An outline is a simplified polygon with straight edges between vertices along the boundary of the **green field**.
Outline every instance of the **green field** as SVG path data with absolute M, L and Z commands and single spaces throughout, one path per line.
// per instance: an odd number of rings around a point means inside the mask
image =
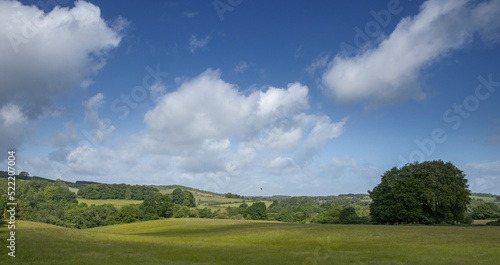
M 112 199 L 100 200 L 88 199 L 78 198 L 78 203 L 85 203 L 89 206 L 93 204 L 97 205 L 110 204 L 111 204 L 119 209 L 123 206 L 133 204 L 139 204 L 143 202 L 142 200 L 126 200 Z
M 480 200 L 484 201 L 485 202 L 495 202 L 496 197 L 478 196 L 473 195 L 469 197 L 471 197 L 471 199 Z
M 7 227 L 0 228 L 1 249 L 0 264 L 196 264 L 250 264 L 439 264 L 500 264 L 500 227 L 478 226 L 398 226 L 354 225 L 321 225 L 284 223 L 259 221 L 211 220 L 207 219 L 168 219 L 162 220 L 102 227 L 86 230 L 69 229 L 46 224 L 23 221 L 17 221 L 16 232 L 16 258 L 8 257 L 6 247 Z

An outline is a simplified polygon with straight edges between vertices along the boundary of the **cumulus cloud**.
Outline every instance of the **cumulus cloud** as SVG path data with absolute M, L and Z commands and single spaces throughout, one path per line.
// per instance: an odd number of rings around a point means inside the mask
M 272 160 L 268 163 L 267 167 L 270 173 L 277 175 L 287 174 L 291 174 L 295 172 L 300 171 L 300 167 L 296 164 L 292 158 L 284 157 L 279 156 Z
M 101 175 L 110 174 L 114 168 L 110 166 L 116 164 L 111 162 L 116 159 L 113 150 L 106 148 L 96 148 L 90 147 L 86 145 L 82 145 L 74 149 L 67 155 L 66 159 L 66 163 L 70 170 L 74 172 L 79 174 L 96 175 Z M 102 165 L 104 160 L 109 166 L 102 166 L 96 167 L 96 165 Z
M 24 6 L 17 2 L 5 1 L 0 1 L 0 35 L 7 36 L 0 41 L 1 70 L 0 75 L 3 85 L 0 95 L 0 106 L 10 102 L 17 102 L 30 119 L 39 115 L 43 109 L 51 104 L 51 97 L 71 88 L 80 82 L 83 77 L 93 74 L 105 64 L 105 55 L 108 50 L 117 46 L 121 39 L 119 32 L 112 30 L 100 16 L 100 11 L 98 7 L 83 1 L 77 1 L 72 9 L 57 7 L 47 14 L 35 6 Z
M 268 134 L 273 134 L 275 139 L 284 134 L 291 134 L 288 130 L 272 127 L 281 126 L 280 119 L 285 119 L 290 115 L 298 115 L 308 108 L 308 88 L 298 83 L 290 84 L 286 89 L 271 87 L 265 91 L 257 91 L 248 95 L 244 95 L 239 92 L 237 87 L 222 80 L 219 71 L 209 69 L 195 78 L 185 82 L 174 92 L 165 95 L 159 101 L 156 107 L 145 114 L 144 120 L 147 126 L 147 136 L 155 142 L 165 145 L 187 148 L 201 146 L 208 139 L 216 141 L 230 137 L 243 141 L 254 138 L 265 132 L 265 136 L 261 135 L 263 139 L 268 138 Z M 150 147 L 155 149 L 158 145 L 154 144 Z
M 381 41 L 376 48 L 366 48 L 360 53 L 353 57 L 345 57 L 339 54 L 330 62 L 328 68 L 322 76 L 322 83 L 324 87 L 324 92 L 334 97 L 337 101 L 346 102 L 352 102 L 362 100 L 368 100 L 371 105 L 380 105 L 410 98 L 420 99 L 426 97 L 420 87 L 421 71 L 452 51 L 465 47 L 473 38 L 476 33 L 484 40 L 493 42 L 498 40 L 500 24 L 498 17 L 500 10 L 500 1 L 446 0 L 429 0 L 421 6 L 420 12 L 417 16 L 404 18 L 389 36 Z
M 0 36 L 4 36 L 0 40 L 0 78 L 2 85 L 0 92 L 0 107 L 4 112 L 17 113 L 17 117 L 22 117 L 16 123 L 18 133 L 11 142 L 12 147 L 19 146 L 22 142 L 23 128 L 18 127 L 25 124 L 22 120 L 35 120 L 42 115 L 52 114 L 58 109 L 53 103 L 53 98 L 79 84 L 83 87 L 87 87 L 91 84 L 91 80 L 85 77 L 91 76 L 104 66 L 107 51 L 119 45 L 121 38 L 119 29 L 123 29 L 126 23 L 126 19 L 117 19 L 111 28 L 102 18 L 98 7 L 85 1 L 76 1 L 74 8 L 66 8 L 56 7 L 51 11 L 46 13 L 34 5 L 28 6 L 16 1 L 0 1 Z
M 304 142 L 296 157 L 298 162 L 302 162 L 309 159 L 312 156 L 317 154 L 322 148 L 328 140 L 339 137 L 343 132 L 344 128 L 347 118 L 342 119 L 341 121 L 333 124 L 328 116 L 315 117 L 317 116 L 307 116 L 306 119 L 310 120 L 312 119 L 314 123 L 314 126 Z
M 177 183 L 220 192 L 237 191 L 251 193 L 252 185 L 275 185 L 267 177 L 272 176 L 301 178 L 297 175 L 311 175 L 304 163 L 315 156 L 329 140 L 340 136 L 346 121 L 333 122 L 328 116 L 309 113 L 308 88 L 300 83 L 290 83 L 284 88 L 270 87 L 250 93 L 241 93 L 238 87 L 223 80 L 219 70 L 209 69 L 194 78 L 182 80 L 177 89 L 167 92 L 157 98 L 156 105 L 144 115 L 145 128 L 136 134 L 112 143 L 103 141 L 101 145 L 81 143 L 74 145 L 75 124 L 67 124 L 63 132 L 54 133 L 51 139 L 52 146 L 61 148 L 52 153 L 49 162 L 54 165 L 62 165 L 57 174 L 70 174 L 72 180 L 89 179 L 113 183 L 121 181 L 118 177 L 128 177 L 126 181 L 144 183 L 143 176 L 148 176 L 147 182 L 156 184 Z M 97 143 L 99 132 L 112 132 L 114 127 L 103 122 L 99 115 L 99 110 L 105 102 L 105 97 L 100 92 L 83 103 L 85 110 L 84 126 L 90 127 L 94 132 L 91 136 Z M 37 174 L 43 175 L 43 170 L 52 174 L 55 168 L 42 168 Z M 43 160 L 32 159 L 32 164 L 41 165 Z M 287 185 L 295 182 L 286 180 Z
M 156 107 L 146 113 L 144 117 L 146 128 L 141 135 L 141 147 L 148 152 L 175 157 L 179 169 L 189 173 L 201 174 L 203 170 L 210 172 L 223 172 L 236 176 L 251 168 L 266 168 L 274 157 L 267 157 L 271 155 L 289 154 L 301 163 L 309 160 L 321 150 L 328 140 L 340 136 L 346 120 L 333 123 L 328 116 L 304 113 L 308 110 L 308 88 L 298 83 L 291 83 L 285 88 L 272 87 L 245 95 L 238 91 L 238 87 L 221 79 L 219 71 L 209 69 L 198 76 L 181 84 L 177 90 L 166 94 L 158 100 Z
M 204 38 L 202 38 L 198 39 L 195 35 L 191 35 L 190 40 L 189 38 L 190 53 L 194 54 L 194 53 L 198 48 L 202 48 L 207 45 L 210 38 L 211 37 L 207 36 Z

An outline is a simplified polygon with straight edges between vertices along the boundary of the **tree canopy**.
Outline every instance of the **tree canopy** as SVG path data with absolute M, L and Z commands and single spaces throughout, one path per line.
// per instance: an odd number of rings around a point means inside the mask
M 421 163 L 415 162 L 404 166 L 400 168 L 395 167 L 384 173 L 380 184 L 375 187 L 372 191 L 368 191 L 373 201 L 370 205 L 370 213 L 374 221 L 378 223 L 412 223 L 433 224 L 446 222 L 447 223 L 456 223 L 463 222 L 465 217 L 466 208 L 470 201 L 470 193 L 464 173 L 449 162 L 445 163 L 442 161 L 427 161 Z
M 264 202 L 256 202 L 246 209 L 247 219 L 254 220 L 267 220 L 268 216 L 266 209 L 267 208 Z
M 80 188 L 78 192 L 78 196 L 83 198 L 90 199 L 122 199 L 143 200 L 147 198 L 153 197 L 157 196 L 161 194 L 157 188 L 155 187 L 140 185 L 116 184 L 92 184 Z
M 476 206 L 472 209 L 472 217 L 475 219 L 480 219 L 495 218 L 500 217 L 500 208 L 496 204 L 492 202 L 488 202 L 488 203 L 481 204 Z

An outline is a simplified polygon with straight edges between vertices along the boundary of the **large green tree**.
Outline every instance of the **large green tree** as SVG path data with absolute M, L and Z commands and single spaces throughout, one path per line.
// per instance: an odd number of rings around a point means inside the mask
M 449 162 L 445 163 L 442 161 L 427 161 L 421 163 L 415 162 L 404 166 L 400 168 L 395 167 L 384 173 L 380 184 L 375 187 L 372 191 L 368 191 L 373 201 L 370 205 L 370 213 L 374 221 L 378 223 L 421 223 L 425 224 L 442 223 L 456 223 L 464 221 L 467 206 L 470 202 L 470 193 L 464 173 Z
M 174 204 L 177 204 L 182 205 L 184 200 L 184 196 L 182 190 L 183 189 L 177 188 L 172 192 L 172 200 Z
M 170 218 L 173 214 L 173 204 L 170 195 L 162 195 L 154 197 L 145 199 L 143 203 L 139 207 L 144 213 L 146 219 L 157 219 L 161 217 Z
M 194 196 L 190 191 L 184 190 L 182 191 L 183 195 L 183 201 L 182 205 L 184 206 L 191 207 L 196 207 L 196 204 Z
M 248 207 L 246 210 L 247 217 L 252 220 L 267 220 L 268 216 L 268 214 L 266 208 L 267 208 L 264 202 L 256 202 L 251 205 L 253 206 Z

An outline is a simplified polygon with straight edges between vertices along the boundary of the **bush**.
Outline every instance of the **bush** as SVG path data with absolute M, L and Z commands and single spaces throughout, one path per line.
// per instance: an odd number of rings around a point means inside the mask
M 341 210 L 339 217 L 342 224 L 357 224 L 361 223 L 361 219 L 360 218 L 353 207 L 347 207 Z
M 190 209 L 186 206 L 182 206 L 178 211 L 177 210 L 173 216 L 175 218 L 181 218 L 188 217 L 190 213 Z

